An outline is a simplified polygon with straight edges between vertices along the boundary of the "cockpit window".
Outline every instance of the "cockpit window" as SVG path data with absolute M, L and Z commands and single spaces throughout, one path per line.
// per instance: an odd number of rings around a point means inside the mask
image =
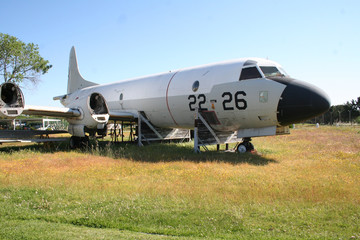
M 267 77 L 278 77 L 287 76 L 286 72 L 282 69 L 278 69 L 277 67 L 273 66 L 260 66 L 261 71 L 262 71 L 266 78 Z
M 250 67 L 246 68 L 243 68 L 241 72 L 240 79 L 238 80 L 244 80 L 258 78 L 262 78 L 262 76 L 256 67 Z

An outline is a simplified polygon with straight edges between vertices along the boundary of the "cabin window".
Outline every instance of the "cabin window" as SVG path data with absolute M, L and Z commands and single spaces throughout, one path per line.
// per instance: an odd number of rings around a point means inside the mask
M 199 86 L 199 81 L 195 81 L 192 86 L 193 93 L 194 92 L 196 92 L 198 90 Z
M 249 79 L 262 78 L 262 76 L 256 67 L 255 66 L 253 67 L 243 68 L 241 72 L 240 79 L 238 80 L 245 80 Z

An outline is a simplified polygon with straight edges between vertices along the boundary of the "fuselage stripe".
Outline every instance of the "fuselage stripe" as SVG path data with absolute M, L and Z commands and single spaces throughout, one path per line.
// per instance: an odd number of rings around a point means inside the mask
M 174 77 L 179 71 L 178 71 L 174 73 L 170 79 L 167 87 L 166 94 L 166 100 L 167 108 L 171 117 L 175 124 L 176 125 L 178 126 L 178 124 L 175 120 L 171 112 L 168 101 L 168 95 L 169 87 L 171 82 Z

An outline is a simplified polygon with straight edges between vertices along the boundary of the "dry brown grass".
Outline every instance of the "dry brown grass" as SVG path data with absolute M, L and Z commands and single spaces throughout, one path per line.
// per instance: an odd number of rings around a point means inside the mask
M 147 196 L 169 196 L 175 198 L 185 198 L 200 201 L 231 203 L 287 201 L 298 202 L 343 202 L 360 203 L 360 135 L 356 129 L 346 128 L 323 127 L 318 129 L 314 128 L 294 129 L 291 135 L 260 138 L 254 139 L 254 143 L 263 158 L 275 160 L 263 166 L 254 165 L 247 163 L 232 164 L 222 161 L 200 162 L 188 161 L 180 156 L 178 160 L 163 162 L 157 162 L 135 161 L 123 158 L 117 159 L 84 153 L 74 152 L 60 152 L 40 154 L 33 152 L 15 152 L 9 155 L 3 154 L 0 160 L 0 186 L 67 189 L 71 192 L 78 192 L 89 197 L 101 195 L 124 196 L 142 195 Z M 248 155 L 238 155 L 238 158 L 252 157 Z

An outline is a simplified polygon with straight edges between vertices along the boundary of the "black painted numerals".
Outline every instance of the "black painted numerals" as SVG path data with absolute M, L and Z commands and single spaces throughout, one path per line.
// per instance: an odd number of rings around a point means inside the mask
M 199 103 L 198 101 L 198 107 L 200 111 L 205 111 L 209 110 L 202 105 L 206 103 L 206 96 L 204 94 L 200 94 L 197 98 L 195 95 L 189 95 L 188 100 L 190 100 L 189 105 L 189 106 L 190 111 L 195 111 L 195 106 L 197 102 L 198 99 Z
M 230 92 L 225 92 L 221 95 L 223 99 L 222 106 L 223 106 L 223 110 L 233 110 L 236 108 L 239 110 L 245 110 L 247 107 L 247 103 L 245 99 L 242 97 L 246 97 L 246 93 L 243 91 L 237 91 L 234 95 Z M 198 104 L 199 111 L 200 110 L 204 111 L 209 110 L 202 105 L 206 103 L 206 96 L 203 94 L 201 94 L 196 97 L 195 95 L 191 95 L 187 96 L 189 101 L 190 99 L 189 106 L 190 111 L 195 111 L 196 104 Z
M 228 92 L 224 92 L 222 95 L 223 99 L 224 99 L 222 104 L 224 110 L 234 110 L 234 105 L 239 110 L 244 110 L 247 108 L 247 104 L 246 100 L 242 98 L 242 96 L 246 96 L 246 93 L 243 91 L 239 91 L 234 94 L 234 100 L 235 104 L 232 103 L 233 99 L 233 97 L 232 93 Z
M 233 98 L 231 93 L 229 92 L 224 92 L 222 95 L 223 98 L 225 98 L 223 101 L 222 106 L 223 104 L 223 109 L 226 110 L 234 110 L 234 107 L 228 105 L 232 104 L 231 103 Z
M 189 107 L 190 111 L 195 111 L 194 105 L 196 104 L 196 96 L 194 95 L 189 95 L 188 100 L 190 100 L 189 105 Z
M 235 105 L 237 109 L 241 110 L 245 110 L 247 107 L 247 103 L 245 99 L 241 98 L 242 96 L 246 96 L 246 93 L 243 91 L 239 91 L 235 93 Z

